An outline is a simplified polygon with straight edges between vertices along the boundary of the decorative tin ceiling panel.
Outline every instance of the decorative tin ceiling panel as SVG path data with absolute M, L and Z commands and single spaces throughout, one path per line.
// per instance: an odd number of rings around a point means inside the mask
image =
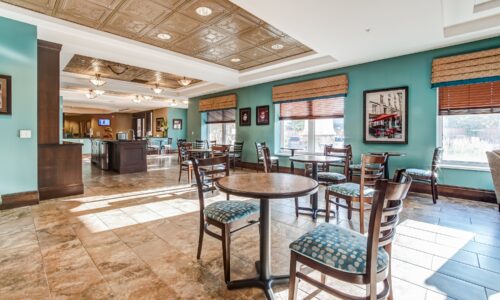
M 129 65 L 121 64 L 105 60 L 98 59 L 80 55 L 74 55 L 65 67 L 63 71 L 73 73 L 92 76 L 99 74 L 104 78 L 147 84 L 153 87 L 157 82 L 161 87 L 175 89 L 182 87 L 177 81 L 183 78 L 177 75 L 155 71 Z M 200 81 L 201 80 L 192 79 L 191 85 Z
M 55 17 L 166 49 L 239 70 L 307 53 L 312 54 L 312 50 L 284 33 L 235 5 L 228 0 L 0 0 L 4 2 L 19 6 Z M 207 15 L 199 14 L 200 7 L 211 13 Z

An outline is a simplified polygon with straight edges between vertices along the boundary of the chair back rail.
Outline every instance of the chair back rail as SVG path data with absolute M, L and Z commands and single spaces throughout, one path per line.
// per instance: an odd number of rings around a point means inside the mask
M 255 142 L 256 151 L 257 157 L 257 161 L 259 161 L 263 156 L 262 150 L 264 146 L 265 148 L 266 146 L 266 142 Z
M 262 153 L 263 157 L 264 169 L 265 173 L 271 173 L 272 171 L 272 164 L 271 160 L 270 149 L 269 148 L 264 146 L 263 148 L 262 146 Z
M 330 156 L 342 158 L 342 162 L 330 164 L 326 166 L 326 171 L 329 171 L 329 165 L 330 165 L 343 168 L 343 173 L 347 178 L 349 171 L 349 165 L 351 161 L 352 157 L 352 149 L 351 145 L 344 145 L 346 146 L 340 148 L 336 148 L 332 145 L 325 145 L 324 151 L 324 155 L 326 156 Z
M 194 144 L 193 143 L 193 148 L 196 149 L 204 149 L 208 148 L 208 141 L 204 140 L 196 140 Z
M 443 148 L 441 147 L 436 147 L 433 154 L 432 165 L 432 173 L 434 174 L 439 168 L 442 160 L 443 152 Z
M 225 145 L 215 145 L 211 147 L 213 155 L 216 156 L 221 156 L 228 155 L 229 151 L 229 146 Z
M 205 184 L 203 180 L 204 176 L 209 176 L 213 178 L 217 176 L 217 179 L 227 176 L 229 176 L 229 160 L 227 154 L 226 156 L 222 156 L 204 159 L 197 159 L 195 158 L 191 159 L 193 165 L 193 169 L 197 185 L 198 196 L 200 204 L 200 211 L 202 219 L 203 217 L 203 211 L 205 207 L 204 198 L 204 192 L 215 189 L 215 187 L 207 189 L 204 188 Z
M 190 159 L 190 155 L 188 150 L 192 149 L 192 144 L 190 143 L 185 142 L 181 144 L 180 144 L 178 148 L 178 155 L 179 163 L 181 163 L 185 161 Z
M 234 142 L 233 148 L 233 152 L 236 153 L 242 153 L 244 144 L 244 142 Z
M 398 220 L 400 211 L 402 210 L 403 202 L 410 188 L 412 180 L 407 174 L 403 173 L 397 178 L 398 181 L 389 182 L 386 180 L 379 180 L 376 182 L 375 189 L 370 217 L 367 250 L 367 274 L 370 278 L 370 282 L 376 282 L 377 270 L 377 261 L 379 248 L 390 244 L 395 236 L 395 230 Z

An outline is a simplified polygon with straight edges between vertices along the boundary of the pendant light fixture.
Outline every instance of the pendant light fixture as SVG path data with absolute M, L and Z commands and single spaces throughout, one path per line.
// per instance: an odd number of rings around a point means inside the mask
M 159 83 L 156 83 L 154 88 L 152 88 L 153 92 L 156 94 L 161 94 L 163 92 L 163 88 L 160 87 Z
M 96 74 L 93 78 L 90 79 L 90 82 L 95 86 L 100 87 L 98 86 L 102 86 L 107 82 L 102 79 L 100 74 Z
M 97 98 L 98 94 L 92 89 L 89 89 L 85 94 L 86 98 L 91 100 Z
M 178 83 L 183 86 L 188 86 L 192 81 L 192 80 L 185 77 L 181 78 L 183 79 L 178 80 Z

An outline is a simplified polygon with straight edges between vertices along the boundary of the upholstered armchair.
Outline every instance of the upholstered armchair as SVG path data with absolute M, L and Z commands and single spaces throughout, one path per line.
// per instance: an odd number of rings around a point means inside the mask
M 491 171 L 492 176 L 496 194 L 497 202 L 499 205 L 499 212 L 500 210 L 500 150 L 495 150 L 490 152 L 488 150 L 486 153 Z

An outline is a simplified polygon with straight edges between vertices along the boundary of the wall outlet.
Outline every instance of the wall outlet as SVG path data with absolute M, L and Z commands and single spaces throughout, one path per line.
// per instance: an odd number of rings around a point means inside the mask
M 31 130 L 20 130 L 20 134 L 19 135 L 21 139 L 30 139 L 31 137 Z

